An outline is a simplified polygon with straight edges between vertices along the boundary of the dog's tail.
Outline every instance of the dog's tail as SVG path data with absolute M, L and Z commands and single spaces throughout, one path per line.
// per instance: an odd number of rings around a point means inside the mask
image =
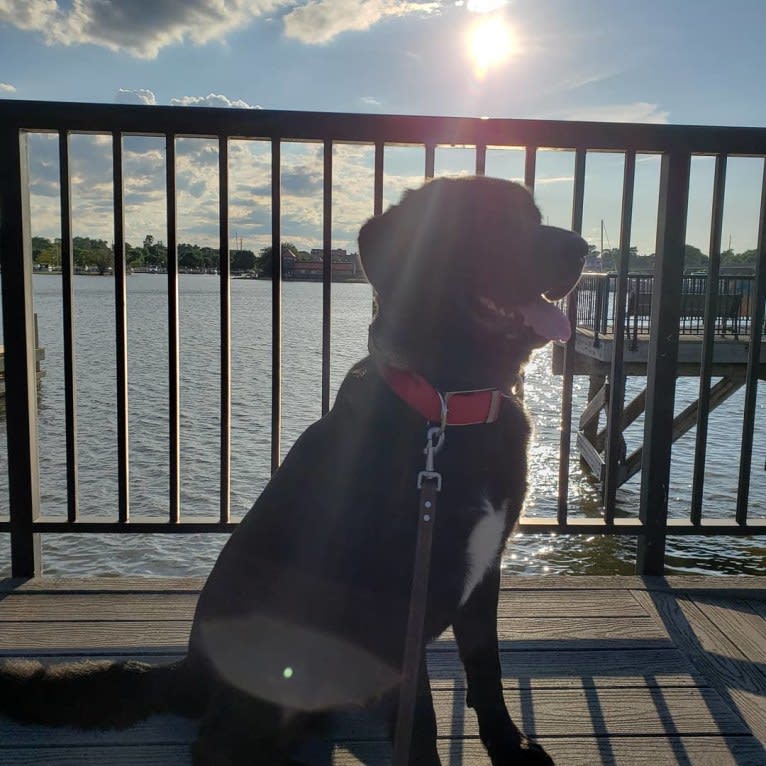
M 129 726 L 155 713 L 171 712 L 193 717 L 201 715 L 206 701 L 206 686 L 200 675 L 190 673 L 189 662 L 185 659 L 172 664 L 154 665 L 133 661 L 89 661 L 48 665 L 33 660 L 10 660 L 0 663 L 0 713 L 24 722 L 52 725 L 72 725 L 82 728 L 120 728 Z

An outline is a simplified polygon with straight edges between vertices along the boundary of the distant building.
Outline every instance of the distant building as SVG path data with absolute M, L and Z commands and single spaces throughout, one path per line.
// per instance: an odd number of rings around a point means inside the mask
M 350 254 L 344 249 L 333 249 L 331 252 L 331 258 L 334 263 L 350 263 L 358 258 L 356 254 Z M 324 252 L 323 248 L 313 248 L 310 253 L 310 259 L 321 261 L 323 260 Z
M 283 251 L 282 262 L 283 278 L 288 279 L 322 281 L 324 266 L 324 250 L 320 248 L 314 248 L 309 252 L 301 251 L 297 255 L 289 251 Z M 331 250 L 331 267 L 332 279 L 337 281 L 354 280 L 363 280 L 364 276 L 358 254 L 354 253 L 349 253 L 344 249 L 339 248 Z
M 292 274 L 292 279 L 322 280 L 323 276 L 324 266 L 323 262 L 311 261 L 296 261 L 293 267 Z M 338 263 L 334 262 L 331 264 L 332 276 L 333 279 L 342 278 L 352 278 L 358 276 L 359 272 L 355 263 Z

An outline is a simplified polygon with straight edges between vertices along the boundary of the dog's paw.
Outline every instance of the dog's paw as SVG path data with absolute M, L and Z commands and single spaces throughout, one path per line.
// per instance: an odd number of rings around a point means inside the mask
M 492 766 L 555 766 L 553 759 L 538 743 L 522 734 L 514 732 L 514 736 L 506 738 L 502 743 L 498 740 L 486 743 Z
M 553 759 L 547 753 L 538 743 L 526 737 L 522 737 L 519 755 L 512 760 L 507 762 L 507 766 L 511 766 L 511 762 L 515 766 L 555 766 Z

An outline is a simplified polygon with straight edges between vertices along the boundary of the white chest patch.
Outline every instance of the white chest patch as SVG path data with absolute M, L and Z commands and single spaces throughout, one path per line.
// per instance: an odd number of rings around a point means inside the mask
M 466 555 L 467 560 L 466 575 L 462 596 L 460 602 L 461 606 L 466 602 L 475 588 L 481 581 L 494 561 L 504 541 L 503 536 L 505 527 L 507 507 L 505 503 L 498 508 L 494 508 L 486 498 L 482 503 L 482 509 L 484 513 L 472 531 L 468 540 Z

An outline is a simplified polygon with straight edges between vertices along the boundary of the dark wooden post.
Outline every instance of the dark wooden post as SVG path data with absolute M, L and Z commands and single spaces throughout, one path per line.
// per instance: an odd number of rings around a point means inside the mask
M 573 331 L 564 349 L 563 362 L 562 396 L 558 482 L 557 520 L 560 525 L 565 525 L 568 519 L 569 465 L 571 448 L 573 387 L 575 360 L 575 348 L 577 332 L 577 320 L 579 288 L 571 292 L 567 300 L 567 315 Z M 575 154 L 574 184 L 572 216 L 572 229 L 581 234 L 583 217 L 586 159 L 586 151 L 580 147 Z M 535 149 L 527 148 L 525 171 L 525 183 L 531 189 L 534 183 L 535 161 Z
M 27 139 L 13 124 L 0 130 L 0 261 L 2 265 L 2 301 L 5 353 L 6 416 L 8 456 L 12 576 L 31 577 L 41 574 L 41 555 L 40 536 L 32 531 L 40 512 L 37 431 L 37 395 L 35 334 L 32 287 L 32 261 L 29 210 Z
M 651 311 L 651 327 L 647 371 L 647 391 L 639 516 L 645 527 L 645 534 L 639 537 L 636 566 L 638 574 L 659 575 L 663 573 L 667 526 L 668 496 L 677 365 L 681 292 L 691 156 L 686 152 L 675 152 L 662 157 L 657 235 L 656 260 Z
M 752 454 L 759 374 L 761 341 L 763 337 L 764 314 L 766 310 L 766 163 L 763 175 L 757 247 L 758 253 L 753 290 L 754 303 L 751 304 L 750 323 L 750 341 L 748 351 L 744 413 L 741 443 L 738 488 L 736 510 L 736 522 L 741 525 L 747 524 L 749 494 L 751 475 Z
M 631 151 L 626 154 L 624 164 L 623 189 L 620 235 L 620 259 L 618 272 L 615 283 L 613 329 L 614 342 L 610 372 L 609 400 L 607 405 L 605 458 L 603 490 L 606 524 L 613 524 L 615 513 L 616 495 L 620 480 L 619 472 L 624 443 L 622 422 L 624 406 L 626 379 L 624 371 L 624 352 L 626 328 L 626 305 L 627 301 L 635 175 L 636 155 Z

